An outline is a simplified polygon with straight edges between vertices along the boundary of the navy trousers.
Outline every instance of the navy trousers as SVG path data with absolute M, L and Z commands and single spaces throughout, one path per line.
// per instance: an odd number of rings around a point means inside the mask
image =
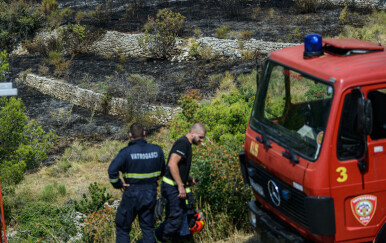
M 187 211 L 187 207 L 186 204 L 185 199 L 178 198 L 178 194 L 179 194 L 177 186 L 172 186 L 164 182 L 162 182 L 161 186 L 161 190 L 162 196 L 167 199 L 166 210 L 166 218 L 164 222 L 156 229 L 155 233 L 158 241 L 164 242 L 168 242 L 174 235 L 179 234 L 179 230 L 181 226 L 184 217 Z
M 117 211 L 115 223 L 117 232 L 116 235 L 116 243 L 130 243 L 130 233 L 132 223 L 138 214 L 139 217 L 139 223 L 142 231 L 144 243 L 155 243 L 154 232 L 154 226 L 155 222 L 154 215 L 154 208 L 156 203 L 157 187 L 156 183 L 151 185 L 131 185 L 124 191 L 122 200 L 120 205 Z

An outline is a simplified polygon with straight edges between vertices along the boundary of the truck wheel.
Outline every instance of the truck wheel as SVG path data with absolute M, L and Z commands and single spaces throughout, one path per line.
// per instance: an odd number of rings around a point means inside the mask
M 384 224 L 378 234 L 374 242 L 375 243 L 382 243 L 386 242 L 386 224 Z

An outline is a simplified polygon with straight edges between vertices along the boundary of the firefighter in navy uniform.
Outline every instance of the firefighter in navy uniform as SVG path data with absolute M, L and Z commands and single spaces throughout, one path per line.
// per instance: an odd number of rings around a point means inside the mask
M 114 188 L 123 190 L 123 195 L 122 200 L 116 214 L 116 243 L 130 243 L 130 232 L 132 223 L 138 214 L 139 222 L 143 236 L 142 242 L 147 243 L 151 243 L 155 242 L 154 233 L 154 228 L 155 220 L 153 215 L 156 202 L 157 190 L 157 180 L 165 173 L 165 163 L 163 151 L 160 146 L 147 143 L 144 138 L 145 132 L 142 125 L 138 123 L 131 124 L 129 135 L 131 140 L 128 146 L 122 149 L 111 163 L 108 169 L 109 178 Z M 119 177 L 119 171 L 124 179 L 124 184 Z
M 155 234 L 158 241 L 165 242 L 171 241 L 179 235 L 179 230 L 188 211 L 186 202 L 187 194 L 187 185 L 191 186 L 195 184 L 195 180 L 191 177 L 189 175 L 192 159 L 192 151 L 191 144 L 199 145 L 205 137 L 206 131 L 205 127 L 200 123 L 196 123 L 191 126 L 189 133 L 179 139 L 174 143 L 169 155 L 168 161 L 168 165 L 166 169 L 165 175 L 162 179 L 161 190 L 162 196 L 167 199 L 166 208 L 166 220 L 156 229 Z

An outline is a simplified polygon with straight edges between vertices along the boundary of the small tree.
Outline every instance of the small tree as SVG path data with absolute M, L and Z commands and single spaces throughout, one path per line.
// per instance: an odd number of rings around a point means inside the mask
M 112 194 L 106 193 L 106 187 L 101 188 L 96 182 L 89 184 L 88 190 L 89 192 L 89 197 L 84 193 L 82 194 L 82 198 L 79 202 L 77 201 L 74 202 L 75 206 L 75 210 L 85 214 L 89 214 L 97 211 L 104 208 L 104 204 L 110 199 L 112 198 Z
M 156 100 L 157 95 L 159 90 L 159 86 L 154 80 L 154 78 L 150 77 L 142 76 L 138 74 L 131 74 L 127 79 L 130 86 L 130 90 L 127 95 L 128 107 L 128 118 L 131 120 L 135 120 L 142 123 L 147 126 L 151 126 L 156 121 L 152 117 L 151 112 L 148 111 L 147 107 Z
M 148 21 L 145 25 L 145 37 L 143 40 L 139 40 L 140 45 L 152 53 L 155 57 L 162 58 L 169 56 L 175 45 L 176 40 L 177 36 L 181 33 L 185 17 L 168 9 L 164 9 L 158 11 L 156 19 L 150 17 Z
M 39 167 L 43 161 L 48 157 L 47 153 L 53 146 L 53 144 L 57 137 L 53 131 L 47 133 L 35 122 L 29 123 L 25 111 L 25 107 L 21 99 L 1 97 L 0 102 L 0 171 L 2 183 L 8 184 L 10 185 L 19 183 L 22 179 L 24 173 L 28 170 L 33 170 Z

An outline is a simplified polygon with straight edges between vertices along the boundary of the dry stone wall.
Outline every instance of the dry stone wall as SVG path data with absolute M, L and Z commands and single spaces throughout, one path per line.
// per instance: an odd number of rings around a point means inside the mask
M 198 49 L 201 48 L 210 47 L 205 51 L 210 51 L 213 55 L 236 59 L 238 58 L 242 58 L 242 52 L 247 51 L 258 52 L 263 54 L 267 54 L 275 50 L 295 45 L 295 43 L 285 43 L 265 41 L 253 39 L 243 41 L 243 46 L 242 50 L 238 40 L 224 39 L 220 39 L 212 37 L 203 37 L 194 41 L 198 44 Z M 92 54 L 112 56 L 122 54 L 128 56 L 135 57 L 148 56 L 152 54 L 146 53 L 140 45 L 139 40 L 144 38 L 144 34 L 130 34 L 113 31 L 109 31 L 98 41 L 94 42 L 87 51 Z M 178 54 L 172 59 L 181 61 L 190 59 L 189 51 L 191 47 L 191 42 L 180 39 L 177 39 L 174 52 Z
M 92 110 L 105 113 L 110 115 L 125 116 L 130 112 L 128 106 L 127 100 L 120 98 L 109 98 L 102 94 L 98 93 L 69 84 L 61 81 L 39 76 L 34 74 L 28 74 L 26 75 L 21 75 L 18 81 L 36 89 L 42 93 L 58 99 L 70 102 L 73 104 Z M 142 107 L 148 111 L 161 110 L 162 115 L 156 119 L 162 124 L 166 124 L 174 115 L 181 110 L 170 107 L 162 106 L 147 106 L 149 107 Z

